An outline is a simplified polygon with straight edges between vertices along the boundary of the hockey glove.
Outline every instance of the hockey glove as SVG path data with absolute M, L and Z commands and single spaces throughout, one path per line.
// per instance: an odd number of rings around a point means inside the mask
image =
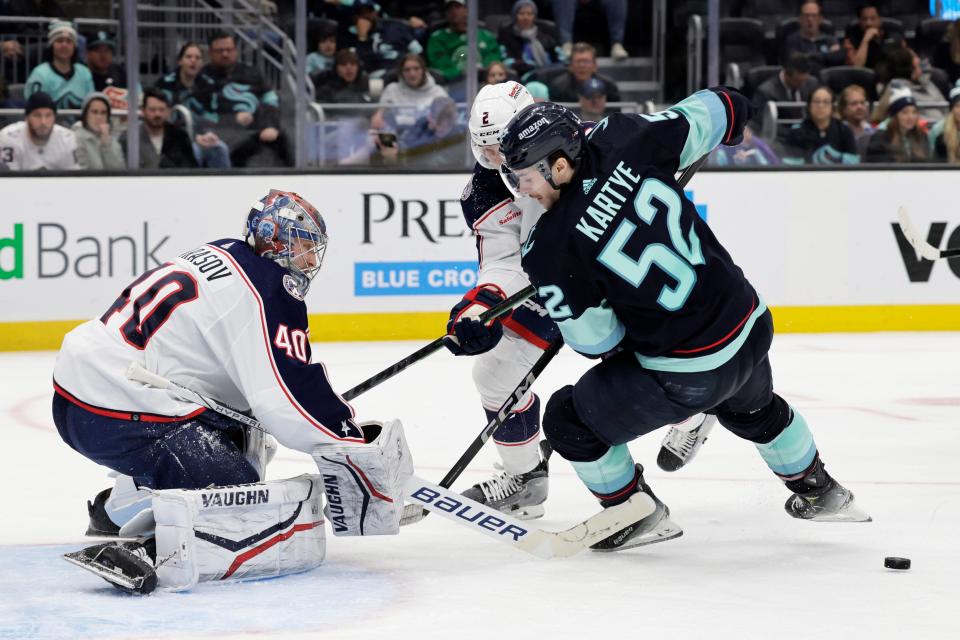
M 719 86 L 708 89 L 717 94 L 720 99 L 726 113 L 728 128 L 720 143 L 729 146 L 735 146 L 743 142 L 743 130 L 756 113 L 756 107 L 748 98 L 734 88 L 723 86 Z
M 480 322 L 478 318 L 482 313 L 503 301 L 505 297 L 499 289 L 491 285 L 482 285 L 467 292 L 462 299 L 451 310 L 447 326 L 448 338 L 444 345 L 455 355 L 475 355 L 486 352 L 496 346 L 502 336 L 503 328 L 498 318 L 485 324 Z

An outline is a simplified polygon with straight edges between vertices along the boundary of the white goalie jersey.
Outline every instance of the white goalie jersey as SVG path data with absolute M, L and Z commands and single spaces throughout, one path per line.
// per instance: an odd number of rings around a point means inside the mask
M 126 379 L 125 371 L 131 362 L 240 410 L 250 410 L 282 445 L 306 452 L 330 443 L 364 443 L 363 434 L 353 422 L 353 409 L 332 389 L 322 364 L 312 362 L 306 308 L 287 271 L 274 262 L 257 257 L 244 241 L 229 239 L 209 243 L 145 273 L 128 286 L 100 318 L 86 322 L 66 336 L 53 373 L 56 391 L 68 400 L 100 415 L 153 422 L 180 422 L 204 410 L 167 392 Z

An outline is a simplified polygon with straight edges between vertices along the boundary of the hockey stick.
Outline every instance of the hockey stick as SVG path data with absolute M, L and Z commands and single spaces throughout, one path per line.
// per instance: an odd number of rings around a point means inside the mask
M 625 503 L 604 510 L 571 528 L 560 532 L 549 532 L 526 524 L 508 515 L 464 497 L 443 487 L 413 475 L 407 481 L 404 488 L 407 500 L 418 503 L 414 507 L 418 510 L 436 511 L 448 519 L 541 558 L 569 557 L 653 513 L 656 507 L 652 499 L 644 493 L 638 493 Z M 157 388 L 169 390 L 180 398 L 205 406 L 216 412 L 241 421 L 249 427 L 265 431 L 257 419 L 241 413 L 220 402 L 146 370 L 137 363 L 130 363 L 126 373 L 128 378 Z M 550 354 L 550 358 L 541 357 L 535 366 L 542 364 L 541 370 L 563 344 L 558 339 L 545 354 Z M 66 557 L 69 561 L 89 569 L 71 557 Z M 518 398 L 523 395 L 519 388 L 515 393 Z M 460 468 L 453 477 L 460 474 Z
M 488 423 L 439 483 L 442 488 L 449 488 L 496 430 L 504 422 L 515 405 L 562 346 L 562 340 L 558 339 L 541 356 L 511 395 L 499 409 L 495 418 Z M 422 520 L 428 512 L 413 503 L 405 507 L 400 526 L 412 524 Z M 683 170 L 677 181 L 681 189 L 687 185 L 693 176 L 707 162 L 708 153 Z
M 642 492 L 633 495 L 627 502 L 605 509 L 567 530 L 556 532 L 542 530 L 463 496 L 445 487 L 428 482 L 416 476 L 411 476 L 405 486 L 406 498 L 410 503 L 406 508 L 426 509 L 437 513 L 445 518 L 541 558 L 569 557 L 597 543 L 654 512 L 657 506 L 651 497 Z
M 345 400 L 349 401 L 387 380 L 417 362 L 437 351 L 443 347 L 448 336 L 444 335 L 350 389 L 341 395 Z M 531 285 L 516 292 L 497 305 L 482 313 L 478 318 L 482 323 L 505 314 L 522 302 L 536 293 L 536 288 Z
M 446 489 L 459 477 L 493 433 L 505 422 L 513 409 L 553 358 L 563 346 L 563 339 L 557 338 L 541 355 L 504 403 L 500 407 L 495 415 L 471 443 L 465 451 L 441 480 L 439 486 Z M 405 507 L 401 522 L 401 526 L 412 524 L 422 520 L 428 512 L 416 504 L 410 504 Z
M 921 258 L 928 260 L 934 260 L 942 258 L 950 258 L 960 256 L 960 248 L 950 248 L 941 250 L 925 241 L 916 230 L 911 221 L 904 206 L 900 206 L 898 210 L 901 231 L 908 242 L 917 251 Z
M 126 378 L 157 388 L 167 390 L 182 400 L 203 406 L 216 412 L 229 417 L 249 427 L 266 432 L 256 419 L 242 412 L 211 398 L 205 396 L 184 386 L 169 380 L 149 371 L 136 362 L 131 362 L 126 371 Z

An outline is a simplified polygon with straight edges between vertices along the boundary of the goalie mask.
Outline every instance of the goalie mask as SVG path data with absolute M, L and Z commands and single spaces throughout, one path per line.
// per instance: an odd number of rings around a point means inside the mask
M 484 86 L 478 93 L 472 107 L 469 120 L 469 127 L 471 139 L 471 146 L 475 159 L 486 169 L 500 169 L 499 145 L 503 129 L 516 113 L 525 107 L 534 103 L 532 96 L 523 85 L 514 81 L 508 81 L 498 84 Z
M 292 277 L 295 290 L 300 298 L 305 296 L 312 280 L 320 269 L 328 239 L 324 220 L 316 208 L 296 193 L 272 189 L 266 196 L 253 205 L 248 215 L 244 231 L 244 238 L 258 256 L 272 260 L 288 271 Z

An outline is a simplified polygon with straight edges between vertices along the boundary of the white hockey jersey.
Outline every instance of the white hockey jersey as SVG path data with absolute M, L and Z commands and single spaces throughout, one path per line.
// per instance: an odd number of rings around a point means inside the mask
M 53 170 L 64 170 L 79 169 L 76 152 L 77 146 L 75 135 L 71 130 L 59 125 L 55 125 L 47 142 L 43 145 L 37 145 L 30 139 L 26 121 L 20 121 L 7 126 L 0 130 L 0 166 L 15 171 L 29 171 L 42 169 Z
M 130 362 L 240 410 L 250 410 L 282 445 L 306 452 L 333 442 L 364 442 L 362 433 L 352 421 L 353 409 L 333 391 L 322 363 L 312 363 L 306 307 L 287 271 L 272 261 L 258 257 L 243 240 L 226 239 L 206 244 L 147 272 L 130 284 L 100 318 L 88 321 L 66 335 L 54 369 L 55 392 L 96 414 L 158 423 L 184 420 L 203 411 L 196 405 L 176 399 L 168 392 L 128 380 L 124 374 Z
M 530 282 L 521 265 L 521 247 L 545 209 L 537 202 L 527 197 L 517 200 L 505 185 L 497 171 L 484 168 L 477 164 L 471 177 L 461 196 L 461 205 L 465 221 L 476 234 L 479 265 L 479 284 L 493 284 L 508 296 L 528 286 Z M 558 335 L 556 327 L 536 298 L 531 298 L 502 321 L 504 325 L 543 349 Z

